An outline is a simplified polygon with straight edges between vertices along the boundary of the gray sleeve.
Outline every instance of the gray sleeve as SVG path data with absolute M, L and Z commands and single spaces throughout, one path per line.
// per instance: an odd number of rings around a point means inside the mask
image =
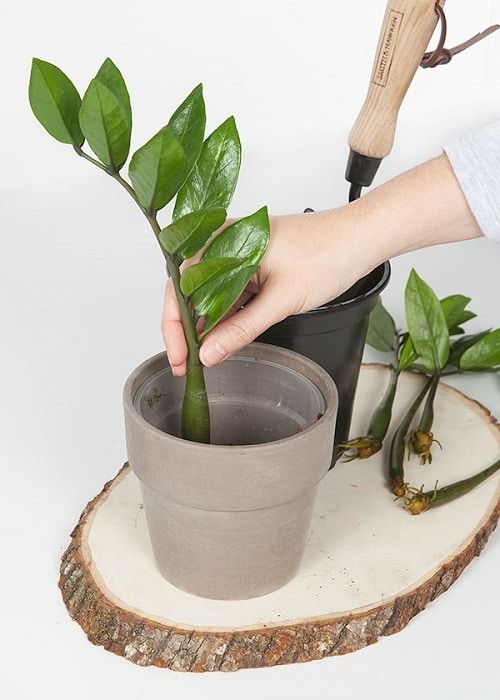
M 456 139 L 445 145 L 443 149 L 448 157 L 474 217 L 485 236 L 491 240 L 500 241 L 500 120 L 479 130 Z

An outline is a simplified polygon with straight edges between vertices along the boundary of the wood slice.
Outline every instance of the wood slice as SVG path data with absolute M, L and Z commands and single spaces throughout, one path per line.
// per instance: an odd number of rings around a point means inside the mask
M 127 464 L 85 508 L 62 558 L 60 588 L 69 613 L 84 630 L 90 641 L 141 665 L 153 665 L 181 671 L 225 671 L 305 661 L 352 652 L 400 630 L 434 598 L 446 591 L 484 546 L 500 515 L 500 474 L 495 475 L 471 493 L 454 502 L 415 517 L 394 502 L 385 482 L 386 451 L 364 462 L 340 463 L 325 477 L 319 489 L 311 531 L 298 575 L 282 589 L 255 599 L 239 601 L 206 600 L 186 593 L 167 583 L 156 570 L 149 543 L 138 481 Z M 437 393 L 434 433 L 444 446 L 435 450 L 432 466 L 422 466 L 413 458 L 405 472 L 411 483 L 431 488 L 437 478 L 441 486 L 474 473 L 498 459 L 500 451 L 500 427 L 484 407 L 451 387 L 441 384 Z M 361 372 L 351 435 L 363 434 L 375 405 L 383 394 L 389 373 L 383 365 L 364 365 Z M 398 388 L 393 422 L 398 421 L 414 397 L 422 378 L 405 372 Z

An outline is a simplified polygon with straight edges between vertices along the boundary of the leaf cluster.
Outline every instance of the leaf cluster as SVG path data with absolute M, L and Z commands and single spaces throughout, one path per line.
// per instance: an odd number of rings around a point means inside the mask
M 398 370 L 413 369 L 427 374 L 468 372 L 500 372 L 500 329 L 488 330 L 466 336 L 462 325 L 477 316 L 467 308 L 472 299 L 459 293 L 440 300 L 432 289 L 413 269 L 408 279 L 405 291 L 405 308 L 408 331 L 403 332 L 396 329 L 396 325 L 393 318 L 379 299 L 370 317 L 367 339 L 369 345 L 380 351 L 394 354 L 394 363 Z
M 132 134 L 132 112 L 129 94 L 123 76 L 111 59 L 106 59 L 81 98 L 74 84 L 57 66 L 35 57 L 32 66 L 29 88 L 30 104 L 37 119 L 54 138 L 73 147 L 79 155 L 84 155 L 82 147 L 86 141 L 98 159 L 96 163 L 128 188 L 148 218 L 156 222 L 156 214 L 175 198 L 171 224 L 158 231 L 157 236 L 167 261 L 177 266 L 203 251 L 200 262 L 183 270 L 180 279 L 180 288 L 195 320 L 204 317 L 203 333 L 209 332 L 237 300 L 257 269 L 269 241 L 269 219 L 265 207 L 227 227 L 220 235 L 213 236 L 224 224 L 237 181 L 241 162 L 241 145 L 234 118 L 230 116 L 205 139 L 206 114 L 202 85 L 197 85 L 170 117 L 169 121 L 131 156 L 128 170 L 131 186 L 119 174 L 129 156 Z

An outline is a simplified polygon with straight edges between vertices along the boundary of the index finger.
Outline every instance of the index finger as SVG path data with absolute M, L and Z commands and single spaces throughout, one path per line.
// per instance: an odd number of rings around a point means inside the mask
M 181 322 L 179 308 L 171 280 L 167 280 L 165 291 L 161 328 L 162 334 L 172 371 L 175 376 L 183 376 L 186 372 L 186 363 L 188 351 L 183 328 Z

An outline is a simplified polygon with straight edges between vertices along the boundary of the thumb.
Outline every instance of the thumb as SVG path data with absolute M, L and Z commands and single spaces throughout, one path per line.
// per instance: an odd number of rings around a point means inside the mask
M 251 342 L 272 325 L 282 320 L 289 315 L 289 311 L 280 305 L 280 301 L 283 297 L 275 283 L 268 283 L 248 305 L 228 318 L 207 334 L 200 349 L 200 359 L 203 365 L 210 367 L 215 366 L 228 356 L 243 348 Z

